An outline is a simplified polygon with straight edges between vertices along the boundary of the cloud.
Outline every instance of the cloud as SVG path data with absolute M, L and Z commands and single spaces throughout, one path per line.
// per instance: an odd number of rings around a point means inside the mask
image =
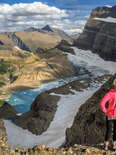
M 48 6 L 47 4 L 44 4 L 40 2 L 34 2 L 32 3 L 21 3 L 12 5 L 6 4 L 0 4 L 0 19 L 1 21 L 0 26 L 0 30 L 3 31 L 12 31 L 20 29 L 23 29 L 27 27 L 35 26 L 40 25 L 40 26 L 46 22 L 46 23 L 52 21 L 56 20 L 54 21 L 63 19 L 61 18 L 66 18 L 68 17 L 68 13 L 67 15 L 66 10 L 62 10 L 55 7 Z
M 88 18 L 93 7 L 89 6 L 76 6 L 76 9 L 71 9 L 66 10 L 57 8 L 58 7 L 50 6 L 41 2 L 34 2 L 32 3 L 19 3 L 11 5 L 7 4 L 0 4 L 0 30 L 1 32 L 8 31 L 12 31 L 23 30 L 27 28 L 32 27 L 40 28 L 48 24 L 57 28 L 63 29 L 65 31 L 70 33 L 74 31 L 77 31 L 84 28 L 84 26 Z M 66 2 L 70 4 L 70 1 L 69 0 Z M 74 2 L 75 4 L 75 0 L 73 0 Z

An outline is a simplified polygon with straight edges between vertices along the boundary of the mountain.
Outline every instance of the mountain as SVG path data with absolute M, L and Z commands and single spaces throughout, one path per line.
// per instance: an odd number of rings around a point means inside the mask
M 32 27 L 25 30 L 13 32 L 10 32 L 0 33 L 0 80 L 0 89 L 1 99 L 6 98 L 12 93 L 21 90 L 34 88 L 44 83 L 58 79 L 67 77 L 74 76 L 76 73 L 75 69 L 71 62 L 70 63 L 66 55 L 63 53 L 63 49 L 57 48 L 56 47 L 61 41 L 62 40 L 66 40 L 67 44 L 67 48 L 69 52 L 72 51 L 72 50 L 69 45 L 71 41 L 70 37 L 61 30 L 55 29 L 49 26 L 44 27 L 46 28 L 41 29 L 37 29 Z M 47 28 L 54 30 L 49 32 Z M 10 87 L 7 86 L 10 84 Z
M 101 7 L 98 7 L 92 11 L 91 15 L 83 31 L 77 39 L 75 39 L 74 44 L 76 46 L 83 49 L 89 49 L 93 52 L 98 54 L 103 58 L 107 60 L 109 60 L 116 61 L 116 45 L 115 47 L 116 41 L 116 28 L 115 30 L 116 24 L 116 6 L 111 7 L 105 6 Z
M 42 28 L 42 30 L 50 32 L 54 32 L 55 31 L 51 29 L 53 28 L 48 25 L 46 25 L 46 26 Z
M 13 32 L 9 32 L 1 33 L 0 36 L 0 47 L 1 49 L 3 46 L 2 47 L 3 43 L 5 48 L 9 49 L 10 48 L 14 48 L 12 47 L 16 46 L 23 50 L 35 53 L 37 52 L 38 54 L 38 49 L 49 49 L 55 47 L 61 40 L 65 40 L 69 42 L 72 42 L 71 36 L 70 38 L 66 33 L 61 30 L 53 28 L 48 25 L 41 29 L 39 29 L 32 27 L 31 27 L 25 30 Z
M 0 99 L 7 98 L 11 93 L 27 89 L 35 88 L 41 85 L 41 84 L 56 80 L 62 78 L 68 77 L 75 76 L 76 72 L 75 68 L 74 67 L 70 61 L 68 60 L 67 55 L 64 55 L 62 51 L 57 49 L 52 49 L 46 52 L 42 53 L 34 54 L 30 52 L 22 50 L 18 47 L 16 46 L 13 48 L 9 48 L 9 49 L 5 47 L 0 48 L 0 95 Z

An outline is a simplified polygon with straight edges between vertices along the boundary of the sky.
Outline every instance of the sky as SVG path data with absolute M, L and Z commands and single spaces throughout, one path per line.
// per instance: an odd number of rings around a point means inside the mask
M 92 10 L 93 9 L 98 6 L 109 5 L 114 5 L 116 4 L 116 0 L 35 0 L 0 0 L 0 30 L 1 32 L 8 31 L 15 31 L 25 29 L 31 27 L 41 28 L 47 25 L 53 26 L 57 28 L 62 29 L 68 33 L 79 32 L 83 29 L 84 26 L 89 17 Z

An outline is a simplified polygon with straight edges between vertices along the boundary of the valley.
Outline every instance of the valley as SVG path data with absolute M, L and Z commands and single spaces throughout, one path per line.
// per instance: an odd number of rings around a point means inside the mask
M 104 95 L 113 87 L 112 83 L 116 76 L 115 28 L 116 24 L 114 20 L 115 18 L 116 6 L 111 7 L 105 6 L 94 8 L 86 24 L 82 33 L 73 36 L 73 38 L 61 30 L 48 25 L 40 29 L 40 28 L 31 27 L 26 29 L 13 32 L 6 32 L 0 33 L 0 141 L 0 153 L 5 153 L 9 155 L 19 153 L 19 154 L 23 153 L 31 155 L 35 154 L 45 155 L 50 153 L 55 155 L 68 154 L 97 154 L 102 155 L 103 152 L 115 155 L 116 151 L 108 150 L 109 151 L 104 150 L 103 145 L 105 140 L 106 122 L 106 117 L 100 109 L 99 104 Z

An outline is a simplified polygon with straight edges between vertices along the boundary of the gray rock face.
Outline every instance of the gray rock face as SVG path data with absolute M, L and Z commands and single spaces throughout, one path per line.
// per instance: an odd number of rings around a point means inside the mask
M 79 36 L 77 40 L 74 41 L 74 45 L 78 47 L 83 49 L 87 49 L 91 50 L 96 53 L 97 53 L 103 58 L 107 60 L 109 60 L 116 61 L 116 28 L 115 30 L 116 24 L 114 23 L 110 23 L 98 20 L 93 19 L 96 18 L 102 18 L 111 17 L 116 18 L 116 13 L 115 15 L 116 10 L 116 6 L 115 6 L 111 8 L 105 7 L 99 7 L 94 10 L 93 11 L 86 25 L 85 26 L 83 33 Z
M 97 144 L 105 141 L 106 123 L 106 118 L 105 114 L 101 111 L 100 106 L 99 104 L 104 95 L 113 87 L 112 85 L 113 81 L 116 77 L 116 74 L 110 78 L 97 92 L 80 107 L 78 112 L 76 116 L 75 117 L 72 127 L 67 129 L 66 132 L 66 146 L 72 146 L 75 144 Z

